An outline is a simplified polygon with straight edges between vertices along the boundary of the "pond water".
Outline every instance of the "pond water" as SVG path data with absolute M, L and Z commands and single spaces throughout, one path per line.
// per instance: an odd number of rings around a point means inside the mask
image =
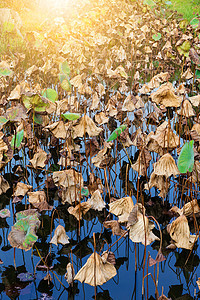
M 0 257 L 3 262 L 0 266 L 1 278 L 0 289 L 2 299 L 95 299 L 95 288 L 76 280 L 71 288 L 64 277 L 68 262 L 73 261 L 75 273 L 83 266 L 88 258 L 94 251 L 93 233 L 95 233 L 96 247 L 97 252 L 106 250 L 109 246 L 111 251 L 115 254 L 117 275 L 106 283 L 97 287 L 96 299 L 154 299 L 164 291 L 165 295 L 174 299 L 189 299 L 198 298 L 198 288 L 196 282 L 199 275 L 199 248 L 196 244 L 192 251 L 178 248 L 172 252 L 165 247 L 170 244 L 170 237 L 166 230 L 166 226 L 172 217 L 168 212 L 172 204 L 177 203 L 181 196 L 181 188 L 177 190 L 178 179 L 173 178 L 165 202 L 160 198 L 156 189 L 152 188 L 150 195 L 144 188 L 145 177 L 141 177 L 139 181 L 137 172 L 130 168 L 130 162 L 136 161 L 138 155 L 136 146 L 131 146 L 125 151 L 119 141 L 114 141 L 115 145 L 110 155 L 117 161 L 112 165 L 103 169 L 94 168 L 90 161 L 90 157 L 75 169 L 82 173 L 85 187 L 89 181 L 89 175 L 92 171 L 96 177 L 101 179 L 102 183 L 105 187 L 103 197 L 107 204 L 106 208 L 101 213 L 90 209 L 79 223 L 68 211 L 69 204 L 61 204 L 57 189 L 45 188 L 45 192 L 48 193 L 49 204 L 55 206 L 52 211 L 42 211 L 40 216 L 41 224 L 37 231 L 38 239 L 32 250 L 26 251 L 11 247 L 7 238 L 12 226 L 15 222 L 14 213 L 23 210 L 28 207 L 26 196 L 20 203 L 12 204 L 12 190 L 10 189 L 0 196 L 1 208 L 9 208 L 11 212 L 11 217 L 6 219 L 0 219 L 1 242 Z M 150 256 L 155 259 L 159 249 L 159 240 L 146 247 L 141 244 L 135 244 L 130 240 L 128 235 L 125 237 L 113 236 L 111 230 L 106 229 L 103 224 L 108 215 L 108 204 L 111 197 L 120 198 L 131 194 L 134 204 L 143 199 L 146 209 L 146 215 L 154 217 L 159 223 L 162 231 L 163 239 L 162 251 L 166 259 L 158 264 L 149 267 Z M 18 152 L 2 173 L 11 186 L 20 180 L 19 174 L 14 174 L 17 166 L 30 165 L 27 150 Z M 35 191 L 43 189 L 46 177 L 51 175 L 43 170 L 35 171 L 31 168 L 27 167 L 28 180 Z M 59 224 L 64 226 L 70 241 L 68 245 L 50 245 L 51 233 L 51 226 L 53 231 Z M 57 147 L 46 147 L 50 140 L 48 134 L 44 140 L 40 140 L 41 146 L 44 150 L 51 152 L 52 156 L 49 162 L 52 168 L 58 167 Z M 40 267 L 42 263 L 39 256 L 45 258 L 51 274 L 52 281 L 44 280 L 48 270 Z M 155 131 L 155 126 L 147 125 L 144 121 L 143 126 L 146 132 Z M 153 169 L 152 163 L 158 159 L 155 153 L 147 173 L 148 179 Z M 147 101 L 144 111 L 146 115 L 152 110 L 151 104 Z M 85 156 L 85 147 L 84 141 L 80 141 L 81 148 L 80 155 Z M 135 132 L 137 128 L 132 124 L 128 132 Z M 159 236 L 157 224 L 154 233 Z M 107 137 L 111 134 L 106 127 Z M 144 279 L 144 293 L 141 292 Z M 155 286 L 156 280 L 158 293 L 156 294 Z M 36 126 L 36 135 L 40 128 Z M 127 115 L 132 118 L 131 112 Z M 113 220 L 118 218 L 112 215 Z M 175 151 L 173 156 L 177 157 Z

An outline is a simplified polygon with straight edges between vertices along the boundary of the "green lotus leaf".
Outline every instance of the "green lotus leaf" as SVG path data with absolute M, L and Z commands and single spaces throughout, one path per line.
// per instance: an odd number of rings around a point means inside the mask
M 69 80 L 68 79 L 64 79 L 61 84 L 61 86 L 65 91 L 70 92 L 71 90 L 71 84 Z
M 121 125 L 121 126 L 115 129 L 111 134 L 107 141 L 107 142 L 115 140 L 127 127 L 127 125 Z
M 143 3 L 143 5 L 146 5 L 152 7 L 156 6 L 156 3 L 152 0 L 144 0 Z
M 40 114 L 35 113 L 34 115 L 34 119 L 33 117 L 35 123 L 41 125 L 43 124 L 43 116 Z
M 59 65 L 60 72 L 65 73 L 63 74 L 69 75 L 70 73 L 70 68 L 68 63 L 65 59 L 65 61 Z
M 1 126 L 7 123 L 9 121 L 4 117 L 0 116 L 0 126 Z
M 199 24 L 199 19 L 197 18 L 193 18 L 190 22 L 191 25 L 193 29 L 197 28 Z
M 185 40 L 182 45 L 178 46 L 177 49 L 180 54 L 180 55 L 184 55 L 186 57 L 190 56 L 189 55 L 189 51 L 191 47 L 191 45 L 189 41 L 187 40 Z
M 151 37 L 156 41 L 157 41 L 161 39 L 161 33 L 156 33 L 158 34 L 155 34 Z
M 29 109 L 33 108 L 34 111 L 39 112 L 44 112 L 49 104 L 46 102 L 45 101 L 43 97 L 43 99 L 37 94 L 33 94 L 33 95 L 29 97 L 30 96 L 25 96 L 25 94 L 22 98 L 22 102 L 23 100 L 24 106 L 28 109 Z
M 62 73 L 58 75 L 59 77 L 60 82 L 62 83 L 63 81 L 64 80 L 68 77 L 64 74 Z
M 83 187 L 81 190 L 81 196 L 86 196 L 86 198 L 89 194 L 89 191 L 87 187 Z
M 55 103 L 56 100 L 58 100 L 58 93 L 53 89 L 49 88 L 44 90 L 43 90 L 41 94 L 42 96 L 48 99 L 52 102 Z
M 12 247 L 22 249 L 27 251 L 28 250 L 32 248 L 34 244 L 37 240 L 37 236 L 35 231 L 39 228 L 40 224 L 40 223 L 36 210 L 31 209 L 29 210 L 21 211 L 16 214 L 16 222 L 13 226 L 11 231 L 8 236 L 8 239 Z
M 193 148 L 194 140 L 189 141 L 191 142 L 186 142 L 184 146 L 182 147 L 178 160 L 178 168 L 181 174 L 182 173 L 187 173 L 187 171 L 192 172 L 194 164 L 194 152 Z
M 13 72 L 10 70 L 6 68 L 5 69 L 1 68 L 0 69 L 0 78 L 3 76 L 8 76 L 12 75 Z
M 82 116 L 80 114 L 76 113 L 68 113 L 68 112 L 64 114 L 61 114 L 61 117 L 65 120 L 76 120 L 80 118 Z
M 14 150 L 14 146 L 16 148 L 19 148 L 23 139 L 24 135 L 24 130 L 22 129 L 21 131 L 17 132 L 17 134 L 13 136 L 12 140 L 11 141 L 11 146 Z

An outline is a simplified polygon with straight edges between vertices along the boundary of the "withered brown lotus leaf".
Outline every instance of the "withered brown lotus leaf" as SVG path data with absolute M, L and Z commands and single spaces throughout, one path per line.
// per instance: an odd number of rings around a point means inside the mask
M 47 153 L 43 150 L 40 148 L 38 148 L 36 153 L 35 153 L 33 157 L 30 161 L 31 165 L 32 163 L 33 168 L 37 169 L 38 167 L 43 168 L 45 167 L 45 162 L 47 159 Z
M 190 68 L 186 68 L 188 69 L 182 74 L 182 78 L 186 78 L 184 79 L 188 80 L 190 79 L 193 78 L 193 73 L 192 73 Z
M 150 267 L 156 264 L 158 262 L 150 256 L 149 257 L 149 267 Z
M 7 191 L 10 187 L 9 183 L 4 178 L 1 174 L 0 176 L 0 195 L 2 195 L 2 194 L 7 192 Z
M 32 189 L 32 186 L 30 185 L 28 185 L 22 182 L 18 182 L 15 188 L 14 192 L 14 196 L 18 196 L 17 197 L 21 196 L 25 196 L 28 191 Z
M 194 48 L 190 48 L 189 52 L 189 56 L 193 62 L 194 64 L 199 65 L 200 63 L 200 57 Z
M 179 137 L 172 131 L 171 127 L 168 123 L 167 121 L 164 121 L 157 129 L 154 136 L 152 138 L 158 143 L 160 147 L 165 148 L 167 148 L 171 150 L 175 148 L 179 145 Z
M 165 175 L 156 175 L 155 172 L 152 172 L 149 182 L 145 184 L 144 188 L 148 190 L 152 188 L 152 187 L 156 187 L 160 192 L 159 196 L 163 198 L 163 200 L 166 196 L 168 192 L 169 184 Z
M 82 75 L 78 75 L 74 77 L 70 80 L 71 85 L 73 85 L 75 87 L 80 88 L 78 87 L 82 86 Z
M 92 195 L 90 199 L 89 198 L 87 202 L 91 205 L 91 209 L 98 210 L 98 211 L 102 211 L 103 209 L 103 207 L 104 209 L 106 205 L 101 196 L 101 192 L 97 189 Z
M 58 225 L 50 242 L 51 243 L 56 245 L 57 247 L 58 243 L 59 243 L 63 245 L 65 245 L 69 243 L 69 238 L 66 234 L 65 228 L 63 226 L 59 225 Z
M 38 191 L 34 192 L 30 192 L 28 193 L 29 199 L 28 198 L 29 203 L 33 204 L 33 206 L 36 202 L 36 204 L 41 202 L 46 201 L 46 195 L 44 191 Z
M 147 136 L 146 134 L 142 132 L 141 128 L 140 128 L 138 129 L 137 129 L 135 133 L 131 136 L 131 140 L 133 141 L 133 145 L 140 149 L 141 148 L 146 144 L 146 140 Z
M 198 182 L 200 181 L 200 162 L 195 160 L 193 169 L 192 173 L 192 177 L 191 178 L 193 183 Z
M 195 214 L 199 214 L 200 212 L 200 208 L 198 204 L 197 199 L 195 199 L 185 204 L 184 205 L 181 210 L 182 211 L 182 215 L 183 214 L 187 217 L 193 216 Z
M 190 231 L 188 223 L 186 216 L 182 215 L 181 215 L 170 224 L 167 227 L 167 231 L 169 232 L 170 236 L 174 242 L 174 243 L 178 248 L 182 248 L 190 250 L 192 249 L 194 244 L 198 237 L 199 236 L 194 235 L 190 235 Z
M 148 85 L 147 84 L 143 84 L 142 88 L 140 89 L 139 90 L 140 94 L 143 95 L 141 94 L 146 94 L 150 92 L 150 89 Z
M 18 103 L 16 106 L 8 108 L 6 111 L 6 118 L 12 122 L 21 122 L 22 118 L 24 120 L 28 118 L 28 116 L 26 112 L 26 110 L 24 106 L 22 104 Z
M 200 95 L 195 95 L 197 96 L 189 97 L 189 99 L 193 106 L 198 107 L 200 104 Z
M 89 116 L 85 115 L 81 118 L 81 119 L 78 125 L 73 126 L 73 138 L 79 137 L 83 137 L 86 133 L 91 137 L 99 135 L 99 134 L 103 129 L 96 126 L 94 122 Z
M 145 176 L 147 172 L 147 168 L 149 167 L 150 162 L 152 158 L 149 151 L 146 149 L 144 147 L 140 152 L 137 161 L 133 164 L 131 166 L 134 170 L 138 172 L 139 176 Z
M 139 213 L 144 214 L 145 214 L 145 207 L 140 203 L 136 203 L 133 208 L 129 215 L 128 220 L 127 227 L 128 227 L 137 223 L 138 219 L 138 215 Z
M 90 194 L 93 194 L 97 189 L 100 190 L 101 193 L 103 193 L 104 187 L 100 178 L 96 177 L 92 172 L 89 176 L 89 183 L 88 187 Z
M 98 96 L 97 92 L 95 92 L 92 97 L 92 103 L 90 109 L 90 110 L 94 110 L 98 109 L 100 101 L 100 100 Z
M 126 98 L 124 102 L 122 107 L 122 111 L 135 111 L 133 110 L 138 109 L 145 106 L 144 105 L 144 104 L 142 100 L 139 96 L 136 96 L 136 97 L 130 94 L 126 97 Z
M 108 154 L 107 154 L 109 147 L 110 149 L 110 144 L 106 145 L 105 146 L 105 147 L 97 153 L 97 155 L 91 159 L 91 161 L 95 166 L 96 167 L 101 168 L 102 166 L 101 167 L 102 162 L 108 158 Z
M 100 112 L 100 113 L 95 115 L 95 121 L 100 125 L 108 123 L 109 119 L 109 117 L 106 117 L 105 113 L 104 112 Z
M 62 188 L 61 191 L 62 204 L 68 203 L 72 205 L 75 201 L 79 201 L 80 196 L 79 195 L 78 193 L 79 191 L 78 187 L 76 185 L 72 185 L 74 186 L 71 186 L 67 188 Z
M 66 188 L 77 185 L 78 186 L 82 186 L 83 188 L 83 179 L 82 174 L 76 171 L 74 170 L 76 169 L 68 169 L 70 170 L 65 170 L 61 171 L 53 172 L 53 180 L 56 186 L 60 186 Z
M 188 118 L 196 115 L 194 110 L 193 109 L 191 104 L 189 100 L 188 102 L 187 98 L 183 103 L 181 108 L 176 112 L 180 115 L 186 116 L 184 117 Z
M 77 220 L 81 220 L 82 219 L 82 215 L 86 214 L 87 212 L 91 207 L 91 205 L 87 202 L 84 202 L 80 203 L 74 207 L 72 206 L 68 208 L 68 212 L 73 215 L 74 215 L 74 216 Z
M 194 124 L 191 130 L 192 131 L 194 131 L 195 130 L 200 137 L 200 124 L 199 123 L 195 123 L 197 124 Z
M 147 244 L 146 245 L 152 244 L 151 243 L 156 240 L 161 240 L 156 236 L 154 235 L 152 231 L 155 226 L 153 222 L 149 220 L 146 216 L 140 213 L 139 212 L 137 218 L 138 218 L 137 222 L 135 224 L 128 226 L 129 232 L 129 236 L 132 241 L 136 243 L 140 243 L 140 241 L 143 245 Z
M 125 197 L 120 199 L 119 199 L 109 204 L 109 212 L 114 214 L 115 215 L 119 217 L 119 222 L 122 223 L 126 222 L 128 221 L 128 217 L 134 206 L 133 201 L 131 197 Z
M 104 221 L 103 225 L 104 225 L 105 228 L 113 230 L 112 231 L 113 237 L 114 235 L 118 235 L 120 236 L 125 234 L 125 230 L 123 230 L 121 226 L 117 220 L 112 220 L 108 221 Z
M 67 272 L 65 274 L 65 276 L 64 276 L 67 281 L 69 285 L 73 285 L 75 273 L 73 265 L 70 263 L 68 263 L 66 268 Z
M 50 130 L 55 137 L 58 138 L 64 139 L 66 138 L 66 134 L 67 134 L 65 126 L 63 121 L 60 121 L 56 122 L 52 124 L 45 127 L 45 128 Z
M 166 153 L 155 163 L 154 164 L 154 173 L 157 175 L 162 175 L 166 176 L 166 178 L 170 177 L 171 175 L 175 176 L 179 174 L 181 174 L 180 173 L 172 156 L 168 153 Z
M 101 256 L 104 263 L 108 262 L 112 264 L 113 265 L 117 264 L 116 263 L 115 254 L 113 252 L 109 251 L 107 251 L 107 250 L 103 252 Z
M 155 92 L 152 93 L 151 96 L 152 101 L 156 103 L 158 105 L 163 105 L 166 107 L 178 107 L 181 105 L 182 99 L 174 94 L 174 90 L 173 85 L 169 82 L 162 84 L 159 89 Z
M 19 100 L 21 96 L 21 88 L 19 84 L 11 91 L 9 98 L 8 96 L 7 100 Z
M 64 99 L 62 100 L 56 101 L 57 110 L 56 111 L 56 115 L 59 116 L 63 113 L 66 113 L 64 112 L 68 111 L 68 99 Z
M 148 86 L 151 90 L 152 89 L 159 88 L 160 86 L 161 81 L 160 78 L 156 75 L 149 81 Z
M 117 273 L 115 267 L 110 263 L 106 261 L 104 264 L 102 257 L 97 254 L 98 253 L 93 253 L 88 259 L 86 263 L 79 271 L 74 278 L 74 280 L 79 280 L 80 282 L 84 282 L 92 286 L 99 285 L 101 285 L 109 280 L 114 277 Z

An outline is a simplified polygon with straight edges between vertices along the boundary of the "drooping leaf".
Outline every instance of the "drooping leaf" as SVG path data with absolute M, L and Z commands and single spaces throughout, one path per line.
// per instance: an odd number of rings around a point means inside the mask
M 180 55 L 184 55 L 186 57 L 190 56 L 189 55 L 189 51 L 191 47 L 191 45 L 189 41 L 187 40 L 185 40 L 181 45 L 177 47 L 177 49 L 180 54 Z
M 156 33 L 158 34 L 155 34 L 151 37 L 156 41 L 157 41 L 161 39 L 161 33 Z
M 193 148 L 194 140 L 193 140 L 189 142 L 186 142 L 181 151 L 178 160 L 178 168 L 181 173 L 186 173 L 187 171 L 192 172 L 194 164 L 194 152 Z
M 44 101 L 38 94 L 33 94 L 33 95 L 29 97 L 30 96 L 25 96 L 25 94 L 22 98 L 22 100 L 26 108 L 29 109 L 33 108 L 34 111 L 39 112 L 44 112 L 46 108 L 49 104 Z
M 121 125 L 121 126 L 115 129 L 111 134 L 107 141 L 107 142 L 115 140 L 127 127 L 127 125 Z
M 64 114 L 61 114 L 61 117 L 65 120 L 75 120 L 79 119 L 81 115 L 77 113 L 68 113 L 68 112 Z
M 49 88 L 44 90 L 43 90 L 41 94 L 42 96 L 48 99 L 54 103 L 55 103 L 56 100 L 58 100 L 58 93 L 53 89 Z
M 65 60 L 64 62 L 60 64 L 59 68 L 61 72 L 67 75 L 71 74 L 70 73 L 70 68 L 68 62 Z
M 12 140 L 11 141 L 11 146 L 12 148 L 16 147 L 14 148 L 19 148 L 23 139 L 24 135 L 24 130 L 22 129 L 21 131 L 17 132 L 17 134 L 13 136 Z

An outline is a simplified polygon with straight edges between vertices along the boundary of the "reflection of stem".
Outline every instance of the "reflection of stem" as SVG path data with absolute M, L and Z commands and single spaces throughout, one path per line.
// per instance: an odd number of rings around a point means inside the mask
M 17 270 L 16 265 L 15 254 L 16 248 L 14 248 L 14 262 L 15 272 Z
M 94 280 L 95 294 L 95 300 L 96 300 L 96 295 L 97 291 L 96 286 L 96 244 L 95 237 L 95 233 L 93 233 L 94 247 Z

